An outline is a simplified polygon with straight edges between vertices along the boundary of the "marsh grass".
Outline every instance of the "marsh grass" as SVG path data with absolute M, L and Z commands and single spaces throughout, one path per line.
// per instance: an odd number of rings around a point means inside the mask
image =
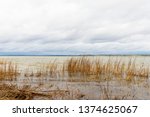
M 123 80 L 128 81 L 124 83 L 133 83 L 132 81 L 139 79 L 143 79 L 141 81 L 149 78 L 149 66 L 147 66 L 143 64 L 137 64 L 135 58 L 129 58 L 127 62 L 121 59 L 115 58 L 117 59 L 108 58 L 110 59 L 105 60 L 101 58 L 92 58 L 84 56 L 85 57 L 73 57 L 63 62 L 61 65 L 55 60 L 45 64 L 41 63 L 40 65 L 34 66 L 35 69 L 29 67 L 24 71 L 23 71 L 21 76 L 25 77 L 40 78 L 43 80 L 42 78 L 59 78 L 58 81 L 61 81 L 62 78 L 67 77 L 67 81 L 72 82 L 102 82 L 109 81 L 109 79 L 111 84 L 112 82 L 110 81 L 119 81 Z M 43 99 L 41 98 L 48 99 L 85 99 L 86 97 L 83 93 L 78 90 L 74 91 L 68 88 L 67 90 L 59 89 L 49 90 L 45 92 L 44 91 L 37 92 L 40 90 L 34 90 L 33 87 L 24 86 L 20 88 L 19 89 L 17 85 L 10 85 L 2 84 L 4 85 L 0 85 L 0 99 L 26 99 L 24 100 L 31 99 Z M 3 60 L 0 60 L 0 80 L 11 79 L 9 80 L 15 79 L 21 74 L 17 64 Z M 101 86 L 101 95 L 100 99 L 132 99 L 136 98 L 130 93 L 124 94 L 126 95 L 115 95 L 113 94 L 117 94 L 114 89 L 116 89 L 115 88 L 107 84 L 103 86 Z M 112 88 L 114 88 L 112 93 L 111 87 Z M 41 86 L 37 86 L 39 87 L 43 86 L 42 84 Z
M 26 77 L 35 77 L 44 78 L 42 77 L 49 78 L 62 78 L 66 77 L 71 78 L 83 78 L 85 82 L 86 81 L 92 81 L 110 80 L 115 78 L 118 79 L 124 79 L 128 81 L 132 81 L 135 77 L 144 78 L 148 78 L 149 76 L 149 67 L 145 66 L 144 64 L 140 65 L 137 65 L 136 63 L 136 59 L 132 58 L 130 59 L 126 62 L 120 59 L 115 59 L 109 58 L 108 60 L 104 60 L 100 58 L 91 58 L 84 56 L 82 57 L 73 57 L 65 61 L 64 61 L 60 66 L 56 60 L 50 62 L 46 64 L 42 64 L 37 66 L 36 65 L 34 70 L 30 69 L 30 67 L 29 67 L 23 72 L 23 76 Z M 20 74 L 19 71 L 17 64 L 11 63 L 13 62 L 9 62 L 2 60 L 0 60 L 0 78 L 1 80 L 8 79 L 14 79 Z
M 24 76 L 27 77 L 40 77 L 38 78 L 45 77 L 55 78 L 59 75 L 60 71 L 58 69 L 58 63 L 57 65 L 56 61 L 51 61 L 53 62 L 50 61 L 49 63 L 45 64 L 41 64 L 35 67 L 35 70 L 30 70 L 30 68 L 27 68 L 24 73 Z
M 130 60 L 126 63 L 120 59 L 113 60 L 109 59 L 108 60 L 104 62 L 104 60 L 100 59 L 91 59 L 87 57 L 82 57 L 78 58 L 72 58 L 67 61 L 66 70 L 68 73 L 70 77 L 75 76 L 79 76 L 79 75 L 83 77 L 84 75 L 87 79 L 89 75 L 90 76 L 93 76 L 98 79 L 102 78 L 107 79 L 111 79 L 115 77 L 116 78 L 127 79 L 125 80 L 130 81 L 134 79 L 134 77 L 139 76 L 137 77 L 148 78 L 149 76 L 149 67 L 147 67 L 143 65 L 140 67 L 137 66 L 136 61 L 133 57 L 133 59 L 128 59 Z
M 56 60 L 53 61 L 46 65 L 46 72 L 49 76 L 53 78 L 57 77 L 57 76 L 59 73 L 58 66 L 58 62 L 57 64 Z
M 17 64 L 11 62 L 0 60 L 0 80 L 9 79 L 10 80 L 14 80 L 12 79 L 18 78 L 16 77 L 20 74 L 18 69 Z

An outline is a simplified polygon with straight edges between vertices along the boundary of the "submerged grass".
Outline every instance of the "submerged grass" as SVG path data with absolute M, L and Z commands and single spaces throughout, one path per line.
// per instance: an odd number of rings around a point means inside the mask
M 107 84 L 103 86 L 100 85 L 100 90 L 101 88 L 100 93 L 100 99 L 103 100 L 131 100 L 136 99 L 135 96 L 136 95 L 130 92 L 128 92 L 124 94 L 118 94 L 116 90 L 112 90 L 112 88 L 109 84 L 109 82 L 107 82 Z
M 48 77 L 53 78 L 57 77 L 57 76 L 60 72 L 58 69 L 58 63 L 57 65 L 56 61 L 51 61 L 53 62 L 50 61 L 49 63 L 45 64 L 41 64 L 38 66 L 36 66 L 35 70 L 30 70 L 30 68 L 27 68 L 25 71 L 24 76 L 27 77 Z
M 49 78 L 47 77 L 52 78 L 62 77 L 60 78 L 66 77 L 70 77 L 85 78 L 87 82 L 90 78 L 90 81 L 94 80 L 95 81 L 103 79 L 113 79 L 115 78 L 124 79 L 128 81 L 131 81 L 136 77 L 148 78 L 149 76 L 149 67 L 147 67 L 143 64 L 139 66 L 139 65 L 136 64 L 136 60 L 134 58 L 128 59 L 130 60 L 126 62 L 120 59 L 109 58 L 108 60 L 104 60 L 100 58 L 91 58 L 85 56 L 81 57 L 73 57 L 65 61 L 60 65 L 56 60 L 52 61 L 48 62 L 50 63 L 39 65 L 41 66 L 36 66 L 34 70 L 32 70 L 29 68 L 28 68 L 22 73 L 24 77 L 39 77 L 44 78 L 42 77 Z M 13 79 L 17 77 L 20 74 L 19 71 L 17 64 L 14 64 L 14 63 L 2 60 L 0 60 L 0 78 L 1 80 L 8 79 Z

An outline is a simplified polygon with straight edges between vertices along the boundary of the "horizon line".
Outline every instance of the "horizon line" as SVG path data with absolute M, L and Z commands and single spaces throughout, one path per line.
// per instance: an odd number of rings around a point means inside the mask
M 45 54 L 41 55 L 43 54 L 38 55 L 34 54 L 33 55 L 31 54 L 21 54 L 23 55 L 19 54 L 18 55 L 16 54 L 7 54 L 9 55 L 3 54 L 5 55 L 1 54 L 0 55 L 1 56 L 150 56 L 150 54 L 143 54 L 139 53 L 141 54 L 82 54 L 78 55 L 72 54 L 74 55 L 68 54 L 64 55 L 63 53 L 62 55 L 60 54 L 56 55 L 58 54 L 54 55 L 48 54 L 43 55 Z

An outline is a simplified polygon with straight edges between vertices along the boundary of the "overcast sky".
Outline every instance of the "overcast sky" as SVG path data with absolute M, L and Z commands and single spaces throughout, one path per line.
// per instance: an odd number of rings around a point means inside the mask
M 49 54 L 93 54 L 104 53 L 111 52 L 109 53 L 136 52 L 141 52 L 150 51 L 150 0 L 0 0 L 0 53 L 5 53 L 9 52 L 12 53 Z

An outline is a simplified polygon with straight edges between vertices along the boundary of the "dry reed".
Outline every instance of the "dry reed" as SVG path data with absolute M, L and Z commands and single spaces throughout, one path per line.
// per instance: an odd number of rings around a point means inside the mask
M 109 59 L 104 61 L 104 60 L 96 58 L 96 59 L 89 58 L 89 57 L 84 56 L 82 57 L 73 57 L 69 59 L 62 64 L 62 67 L 58 64 L 56 60 L 52 61 L 51 61 L 47 64 L 43 64 L 39 66 L 36 67 L 36 70 L 32 70 L 32 72 L 29 67 L 26 71 L 25 69 L 24 76 L 27 77 L 48 77 L 52 78 L 63 77 L 81 77 L 81 78 L 85 77 L 86 79 L 90 78 L 91 80 L 93 79 L 97 80 L 98 79 L 105 79 L 120 78 L 128 80 L 126 81 L 131 81 L 135 77 L 139 77 L 148 78 L 149 76 L 149 67 L 147 67 L 144 65 L 138 66 L 135 59 L 129 59 L 129 61 L 127 62 L 122 61 L 124 60 L 119 59 L 113 60 L 109 58 Z M 0 60 L 0 78 L 1 80 L 6 79 L 11 79 L 16 78 L 19 74 L 17 64 L 10 62 Z M 68 76 L 65 75 L 69 74 L 68 75 Z
M 24 73 L 24 76 L 27 77 L 49 77 L 53 78 L 57 77 L 58 73 L 59 73 L 58 69 L 57 65 L 58 66 L 56 62 L 55 61 L 51 62 L 47 63 L 49 64 L 42 64 L 39 66 L 34 67 L 36 68 L 36 70 L 32 70 L 31 72 L 30 68 L 27 68 Z
M 20 74 L 18 70 L 17 64 L 15 64 L 11 62 L 0 60 L 0 78 L 1 80 L 8 79 L 12 80 L 13 79 L 18 78 L 16 77 Z
M 125 79 L 128 81 L 130 81 L 136 76 L 147 78 L 149 77 L 149 67 L 145 67 L 143 64 L 142 66 L 138 68 L 138 66 L 136 64 L 135 59 L 131 59 L 126 63 L 120 59 L 119 60 L 117 59 L 113 61 L 113 60 L 108 59 L 108 60 L 104 62 L 103 60 L 99 59 L 91 59 L 87 57 L 82 57 L 80 58 L 72 58 L 67 61 L 66 70 L 68 72 L 69 76 L 79 76 L 77 75 L 87 76 L 85 77 L 92 75 L 98 78 L 101 78 L 101 76 L 108 76 L 109 80 L 112 76 L 113 79 L 113 77 Z

